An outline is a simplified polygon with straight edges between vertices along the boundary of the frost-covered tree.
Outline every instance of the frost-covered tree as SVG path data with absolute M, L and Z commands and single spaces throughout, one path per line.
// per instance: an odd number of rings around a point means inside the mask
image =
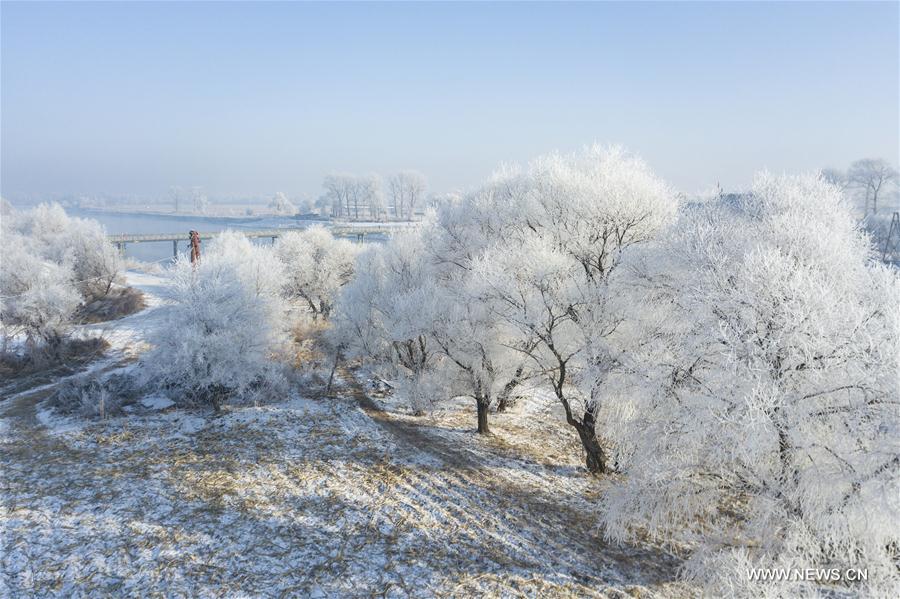
M 316 226 L 301 232 L 291 232 L 279 238 L 275 248 L 275 254 L 283 265 L 284 273 L 284 292 L 288 298 L 298 299 L 305 303 L 314 319 L 329 317 L 339 290 L 352 279 L 358 247 L 347 240 L 337 239 L 325 228 Z
M 276 192 L 273 198 L 267 207 L 278 215 L 287 215 L 291 216 L 297 213 L 297 208 L 287 197 L 283 192 Z
M 17 213 L 7 225 L 13 230 L 29 238 L 27 242 L 30 251 L 46 259 L 57 263 L 70 262 L 72 257 L 69 241 L 69 231 L 72 223 L 62 206 L 57 203 L 43 203 L 30 210 Z
M 350 216 L 355 220 L 360 220 L 360 215 L 365 213 L 366 208 L 367 190 L 366 186 L 363 180 L 359 177 L 354 176 L 349 191 L 349 197 L 348 216 Z
M 522 356 L 509 345 L 517 341 L 513 336 L 505 335 L 506 328 L 493 312 L 474 295 L 469 267 L 462 265 L 466 258 L 434 227 L 426 225 L 421 232 L 398 235 L 382 247 L 374 248 L 362 256 L 358 274 L 342 295 L 336 313 L 334 335 L 348 355 L 365 357 L 377 363 L 388 363 L 399 373 L 398 392 L 407 395 L 413 408 L 421 412 L 438 398 L 467 395 L 475 401 L 479 433 L 489 433 L 488 411 L 493 401 L 507 396 L 523 376 Z M 446 215 L 446 227 L 454 228 L 452 215 Z
M 300 214 L 308 214 L 312 212 L 316 206 L 315 202 L 307 195 L 305 194 L 299 197 L 295 203 L 297 212 Z
M 848 179 L 847 173 L 839 169 L 831 167 L 821 169 L 821 175 L 824 180 L 842 190 L 842 191 L 846 189 L 850 183 Z
M 476 227 L 498 241 L 476 260 L 476 274 L 482 282 L 481 299 L 520 334 L 517 346 L 529 359 L 532 368 L 545 376 L 571 425 L 580 437 L 590 472 L 604 472 L 608 461 L 595 429 L 604 398 L 602 383 L 609 371 L 616 368 L 622 340 L 615 335 L 624 317 L 614 301 L 619 292 L 611 281 L 627 249 L 648 241 L 673 220 L 678 202 L 667 186 L 638 158 L 618 149 L 606 149 L 596 146 L 572 155 L 551 154 L 534 161 L 524 173 L 511 168 L 500 173 L 470 202 L 474 213 L 485 217 Z
M 868 583 L 854 583 L 854 592 L 892 597 L 900 586 L 898 559 L 900 508 L 900 396 L 896 380 L 900 353 L 900 283 L 896 272 L 870 262 L 870 248 L 837 188 L 815 176 L 775 177 L 763 174 L 742 202 L 693 208 L 636 273 L 655 290 L 646 296 L 644 309 L 655 313 L 655 337 L 634 355 L 630 414 L 615 432 L 630 449 L 626 477 L 606 496 L 603 517 L 608 535 L 618 540 L 645 533 L 698 544 L 684 572 L 714 595 L 816 595 L 815 582 L 799 580 L 762 583 L 751 581 L 749 568 L 868 568 Z
M 208 197 L 201 186 L 195 186 L 191 188 L 191 198 L 194 212 L 197 214 L 206 214 L 209 208 L 209 202 Z
M 244 284 L 272 310 L 273 317 L 280 315 L 285 307 L 279 298 L 285 279 L 285 272 L 272 247 L 257 245 L 239 231 L 227 230 L 218 234 L 209 244 L 206 252 L 216 255 L 218 260 L 235 266 L 236 271 Z
M 441 193 L 429 193 L 425 201 L 425 208 L 433 210 L 438 210 L 446 206 L 457 204 L 461 201 L 463 194 L 454 190 L 453 192 Z
M 181 255 L 172 270 L 172 284 L 162 326 L 151 332 L 153 349 L 142 358 L 142 372 L 147 383 L 162 387 L 178 402 L 209 404 L 217 408 L 227 399 L 245 400 L 273 393 L 283 385 L 283 378 L 272 358 L 282 340 L 285 326 L 280 291 L 282 285 L 280 265 L 270 248 L 254 245 L 238 233 L 226 233 L 213 241 L 200 262 L 193 265 Z
M 475 402 L 478 433 L 489 433 L 488 416 L 489 410 L 495 402 L 499 411 L 504 409 L 511 393 L 525 377 L 524 357 L 517 351 L 518 337 L 486 302 L 481 301 L 479 281 L 473 279 L 472 271 L 455 267 L 442 269 L 436 264 L 436 293 L 435 304 L 427 330 L 443 360 L 443 367 L 438 372 L 438 377 L 451 396 L 470 396 Z
M 439 293 L 428 331 L 444 361 L 443 367 L 437 374 L 452 396 L 469 396 L 475 401 L 478 433 L 489 433 L 488 415 L 490 407 L 496 401 L 501 407 L 511 392 L 524 379 L 525 369 L 524 359 L 516 347 L 520 342 L 516 334 L 511 332 L 495 311 L 479 297 L 480 287 L 473 283 L 470 273 L 454 273 L 454 276 L 438 280 Z
M 344 173 L 336 173 L 326 176 L 323 182 L 323 186 L 326 191 L 326 197 L 330 199 L 332 206 L 332 216 L 338 217 L 345 216 L 349 218 L 351 214 L 351 200 L 356 188 L 356 177 L 352 175 Z
M 883 159 L 864 159 L 853 162 L 850 167 L 847 174 L 847 185 L 859 191 L 864 203 L 864 216 L 869 213 L 870 205 L 873 216 L 878 214 L 879 201 L 888 191 L 892 191 L 892 186 L 896 186 L 900 177 L 900 172 Z
M 475 401 L 479 433 L 489 433 L 488 418 L 489 408 L 494 404 L 498 412 L 505 410 L 515 389 L 529 375 L 528 359 L 522 350 L 534 349 L 503 321 L 484 296 L 481 281 L 476 275 L 476 261 L 493 242 L 495 229 L 491 218 L 497 215 L 490 210 L 481 211 L 476 195 L 465 200 L 458 197 L 441 205 L 433 223 L 428 222 L 424 231 L 427 253 L 432 263 L 431 272 L 436 281 L 438 298 L 429 332 L 444 358 L 445 366 L 439 372 L 452 395 L 472 397 Z
M 4 347 L 9 337 L 23 333 L 31 355 L 38 351 L 54 359 L 59 358 L 74 313 L 80 304 L 105 297 L 121 273 L 121 261 L 118 253 L 108 241 L 102 227 L 95 221 L 69 217 L 59 204 L 42 204 L 31 210 L 22 212 L 12 210 L 2 220 L 2 238 L 4 249 L 2 264 L 2 317 L 4 332 Z
M 348 356 L 363 356 L 390 364 L 398 371 L 400 392 L 406 395 L 412 408 L 419 414 L 434 402 L 437 385 L 435 369 L 439 360 L 438 348 L 429 334 L 436 307 L 437 289 L 421 232 L 399 234 L 384 246 L 371 249 L 361 256 L 356 275 L 343 292 L 335 312 L 333 338 Z
M 376 174 L 371 174 L 364 177 L 361 177 L 358 184 L 365 199 L 365 203 L 368 208 L 368 214 L 370 219 L 375 220 L 381 220 L 385 214 L 386 209 L 381 177 Z
M 411 221 L 416 210 L 421 204 L 426 190 L 426 178 L 420 173 L 415 171 L 407 170 L 397 173 L 389 178 L 388 187 L 393 207 L 395 219 L 405 219 Z
M 333 326 L 329 333 L 330 344 L 346 356 L 382 360 L 389 359 L 386 335 L 375 305 L 383 295 L 385 274 L 382 248 L 378 246 L 371 246 L 357 257 L 356 274 L 337 297 L 333 311 Z
M 330 193 L 327 192 L 318 198 L 316 205 L 319 210 L 319 215 L 329 215 L 333 218 L 337 218 L 340 217 L 342 208 L 341 203 L 338 197 Z

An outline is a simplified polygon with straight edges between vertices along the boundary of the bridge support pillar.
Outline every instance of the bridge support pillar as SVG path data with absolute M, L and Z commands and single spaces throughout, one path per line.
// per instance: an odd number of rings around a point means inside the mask
M 277 237 L 278 236 L 273 236 L 271 237 L 272 243 L 272 245 L 275 245 Z
M 363 243 L 364 241 L 365 233 L 358 233 L 357 236 L 357 242 L 359 243 Z
M 178 242 L 177 240 L 173 240 L 173 258 L 177 258 L 178 254 Z
M 125 255 L 125 245 L 127 245 L 123 242 L 117 242 L 116 245 L 118 251 L 120 256 L 124 257 Z

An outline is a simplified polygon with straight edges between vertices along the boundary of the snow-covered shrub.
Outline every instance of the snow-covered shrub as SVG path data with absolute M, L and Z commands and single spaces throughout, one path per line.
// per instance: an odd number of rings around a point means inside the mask
M 10 218 L 9 228 L 25 237 L 24 243 L 28 250 L 48 261 L 71 268 L 72 281 L 87 302 L 107 295 L 116 279 L 121 276 L 122 266 L 121 257 L 116 249 L 108 240 L 104 229 L 97 221 L 68 216 L 60 204 L 40 204 L 30 211 L 17 213 Z
M 165 388 L 174 400 L 181 403 L 206 403 L 217 407 L 226 399 L 246 400 L 273 394 L 282 389 L 284 380 L 280 367 L 273 358 L 282 341 L 286 326 L 283 307 L 279 294 L 282 284 L 278 262 L 270 249 L 254 245 L 238 233 L 224 233 L 212 242 L 199 263 L 194 265 L 181 256 L 172 269 L 171 306 L 166 308 L 165 323 L 150 335 L 154 347 L 142 360 L 144 375 L 148 383 Z
M 108 376 L 93 374 L 86 374 L 71 378 L 57 385 L 53 394 L 49 400 L 49 405 L 62 414 L 103 419 L 121 414 L 123 406 L 132 401 L 138 396 L 139 390 L 133 378 L 126 374 L 115 374 Z
M 620 540 L 644 533 L 698 544 L 685 570 L 687 578 L 705 586 L 709 595 L 772 596 L 818 595 L 815 580 L 753 582 L 750 568 L 868 568 L 868 582 L 854 583 L 853 591 L 874 596 L 896 596 L 900 583 L 898 561 L 900 506 L 900 423 L 897 377 L 900 348 L 900 282 L 896 272 L 873 263 L 867 237 L 860 232 L 838 189 L 813 176 L 777 177 L 759 175 L 750 194 L 737 203 L 692 207 L 679 225 L 648 257 L 641 277 L 656 287 L 645 299 L 658 314 L 655 337 L 635 354 L 631 415 L 617 432 L 630 455 L 624 480 L 606 496 L 603 517 L 608 536 Z
M 347 284 L 353 275 L 358 246 L 346 240 L 334 238 L 330 232 L 321 226 L 315 226 L 301 232 L 291 232 L 279 238 L 274 251 L 283 265 L 285 276 L 284 292 L 288 298 L 300 300 L 309 308 L 314 320 L 320 317 L 327 319 L 331 313 L 335 299 L 341 287 Z
M 0 267 L 0 318 L 3 326 L 5 351 L 8 338 L 23 333 L 30 353 L 43 352 L 52 358 L 57 355 L 71 324 L 71 317 L 80 302 L 79 295 L 71 283 L 72 277 L 71 269 L 68 264 L 58 264 L 42 259 L 28 248 L 27 238 L 4 230 L 3 239 L 4 249 Z
M 215 256 L 214 260 L 220 263 L 229 264 L 234 268 L 241 281 L 254 295 L 263 299 L 265 307 L 271 311 L 273 315 L 281 315 L 284 308 L 283 304 L 279 299 L 281 290 L 284 285 L 284 269 L 271 248 L 255 244 L 248 238 L 238 231 L 225 230 L 210 241 L 206 253 Z

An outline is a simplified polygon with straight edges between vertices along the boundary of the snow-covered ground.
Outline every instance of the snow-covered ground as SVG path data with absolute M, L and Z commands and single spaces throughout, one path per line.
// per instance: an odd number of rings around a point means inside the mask
M 685 596 L 693 591 L 674 582 L 679 561 L 651 546 L 609 546 L 595 528 L 597 501 L 605 484 L 585 475 L 574 434 L 559 422 L 538 426 L 529 411 L 552 409 L 539 398 L 521 403 L 508 414 L 492 416 L 493 437 L 474 435 L 474 408 L 463 403 L 447 405 L 430 417 L 406 416 L 368 398 L 353 374 L 345 371 L 337 398 L 324 398 L 313 389 L 297 389 L 278 403 L 230 408 L 220 414 L 176 409 L 160 397 L 149 395 L 131 415 L 102 422 L 64 420 L 42 405 L 53 386 L 41 387 L 0 400 L 0 450 L 3 454 L 0 518 L 0 596 L 80 597 L 109 596 L 274 597 L 297 596 Z M 102 368 L 127 368 L 127 359 L 142 350 L 144 334 L 160 318 L 165 277 L 129 272 L 129 282 L 146 293 L 149 307 L 141 313 L 91 329 L 102 331 L 113 347 Z

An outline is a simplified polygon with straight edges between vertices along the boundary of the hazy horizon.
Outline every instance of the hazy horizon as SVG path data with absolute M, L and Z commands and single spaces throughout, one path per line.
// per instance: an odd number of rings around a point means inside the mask
M 644 157 L 657 173 L 683 191 L 691 191 L 720 182 L 727 188 L 744 188 L 758 169 L 795 172 L 830 166 L 842 168 L 859 157 L 882 157 L 897 165 L 900 124 L 900 12 L 898 3 L 418 4 L 180 3 L 2 3 L 2 109 L 0 193 L 9 196 L 69 193 L 165 196 L 169 186 L 202 186 L 211 197 L 265 195 L 277 190 L 317 197 L 323 175 L 333 171 L 389 174 L 402 168 L 423 171 L 432 190 L 466 189 L 478 184 L 502 162 L 522 162 L 551 150 L 573 151 L 588 143 L 620 144 Z

